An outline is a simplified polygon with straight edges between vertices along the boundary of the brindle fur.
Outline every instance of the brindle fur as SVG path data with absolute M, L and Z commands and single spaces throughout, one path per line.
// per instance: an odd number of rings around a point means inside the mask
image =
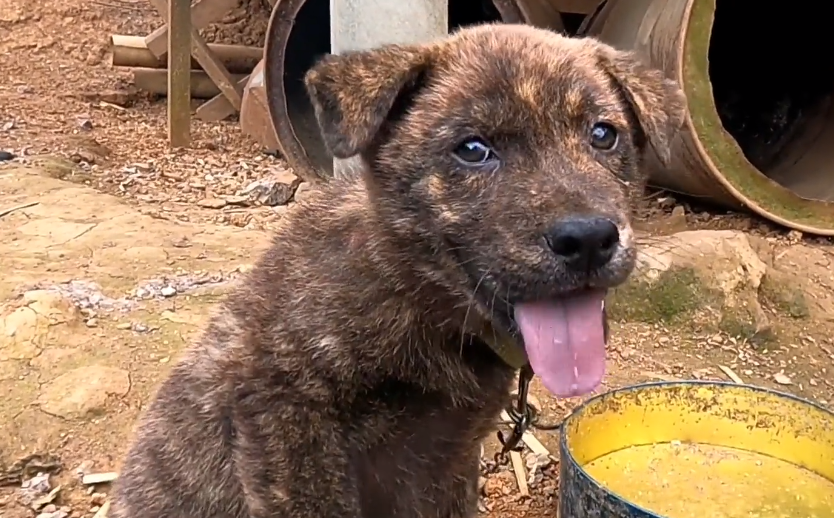
M 668 162 L 671 140 L 683 117 L 683 99 L 677 87 L 633 57 L 592 40 L 571 39 L 527 26 L 489 25 L 462 30 L 441 42 L 417 46 L 395 46 L 325 58 L 307 74 L 306 82 L 324 138 L 336 157 L 360 154 L 367 166 L 361 179 L 333 181 L 314 197 L 289 212 L 271 247 L 239 289 L 228 298 L 199 341 L 185 353 L 143 416 L 114 492 L 110 518 L 285 518 L 470 517 L 476 513 L 479 443 L 492 429 L 515 374 L 481 341 L 487 320 L 511 301 L 551 296 L 585 285 L 612 286 L 622 282 L 633 268 L 634 252 L 628 225 L 629 201 L 642 186 L 641 156 L 647 145 Z M 584 276 L 567 272 L 541 243 L 540 231 L 561 216 L 606 215 L 621 227 L 621 249 L 607 267 Z M 474 132 L 490 140 L 503 160 L 500 169 L 475 171 L 464 168 L 450 153 L 461 140 Z M 620 143 L 614 152 L 600 153 L 589 145 L 590 124 L 605 118 L 620 130 Z

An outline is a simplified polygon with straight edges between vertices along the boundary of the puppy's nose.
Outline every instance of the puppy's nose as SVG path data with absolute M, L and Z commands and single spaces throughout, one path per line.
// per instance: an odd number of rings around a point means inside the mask
M 617 248 L 619 241 L 619 234 L 617 226 L 610 220 L 602 217 L 592 217 L 588 218 L 572 218 L 559 221 L 544 235 L 550 249 L 567 264 L 570 268 L 583 271 L 589 271 L 603 266 L 611 260 Z

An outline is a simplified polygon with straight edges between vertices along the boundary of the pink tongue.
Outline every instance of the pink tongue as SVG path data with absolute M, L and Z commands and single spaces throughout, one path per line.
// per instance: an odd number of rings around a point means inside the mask
M 542 380 L 544 386 L 556 396 L 569 397 L 590 393 L 601 383 L 605 370 L 605 344 L 602 309 L 605 292 L 594 290 L 560 300 L 520 304 L 515 306 L 515 319 L 523 336 L 524 344 L 532 369 Z

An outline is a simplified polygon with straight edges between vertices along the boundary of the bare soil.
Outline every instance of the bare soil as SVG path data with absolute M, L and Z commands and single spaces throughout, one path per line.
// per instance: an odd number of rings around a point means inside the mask
M 168 150 L 165 136 L 164 103 L 132 88 L 127 73 L 110 68 L 107 46 L 110 33 L 145 35 L 161 23 L 150 5 L 138 0 L 88 1 L 3 0 L 0 22 L 0 149 L 18 157 L 0 164 L 0 359 L 0 518 L 92 516 L 106 500 L 108 485 L 84 486 L 78 474 L 116 471 L 137 417 L 180 350 L 198 333 L 214 305 L 266 242 L 270 226 L 281 218 L 283 208 L 243 204 L 238 193 L 253 181 L 288 172 L 282 160 L 265 154 L 241 134 L 236 122 L 194 123 L 195 146 L 189 150 Z M 647 198 L 642 227 L 655 237 L 690 229 L 734 229 L 747 233 L 765 262 L 782 273 L 781 285 L 802 286 L 802 303 L 762 292 L 762 306 L 769 320 L 767 341 L 756 332 L 712 325 L 698 313 L 724 310 L 703 305 L 691 319 L 621 319 L 613 323 L 609 373 L 604 390 L 637 382 L 677 379 L 727 379 L 727 369 L 747 382 L 788 391 L 830 406 L 834 401 L 834 342 L 834 278 L 830 272 L 834 251 L 829 241 L 788 232 L 747 216 L 709 211 L 658 193 Z M 521 496 L 511 469 L 489 463 L 498 443 L 492 439 L 485 447 L 483 512 L 490 516 L 556 516 L 558 462 L 552 461 L 530 487 L 530 496 Z M 262 4 L 254 0 L 204 32 L 210 40 L 261 45 L 266 19 Z M 552 399 L 534 382 L 533 392 L 543 408 L 542 421 L 558 422 L 580 401 Z M 31 495 L 44 497 L 43 488 L 21 488 L 39 472 L 52 473 L 53 500 L 32 504 Z M 558 432 L 534 430 L 535 434 L 556 457 Z

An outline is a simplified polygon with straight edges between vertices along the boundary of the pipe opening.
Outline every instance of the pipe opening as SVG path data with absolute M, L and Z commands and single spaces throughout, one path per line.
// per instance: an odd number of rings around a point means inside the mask
M 306 0 L 298 11 L 286 45 L 283 83 L 289 120 L 295 135 L 313 167 L 327 172 L 327 176 L 332 176 L 332 159 L 321 140 L 311 105 L 303 88 L 303 78 L 305 73 L 316 61 L 322 55 L 330 52 L 329 0 Z M 501 21 L 502 17 L 494 2 L 487 0 L 450 0 L 448 14 L 450 30 L 469 25 Z
M 709 71 L 716 108 L 724 128 L 735 140 L 749 162 L 763 174 L 804 198 L 834 202 L 834 137 L 834 68 L 809 57 L 819 55 L 821 49 L 826 48 L 829 29 L 826 17 L 813 14 L 817 4 L 811 0 L 795 0 L 790 9 L 764 9 L 754 0 L 717 0 L 709 49 Z

